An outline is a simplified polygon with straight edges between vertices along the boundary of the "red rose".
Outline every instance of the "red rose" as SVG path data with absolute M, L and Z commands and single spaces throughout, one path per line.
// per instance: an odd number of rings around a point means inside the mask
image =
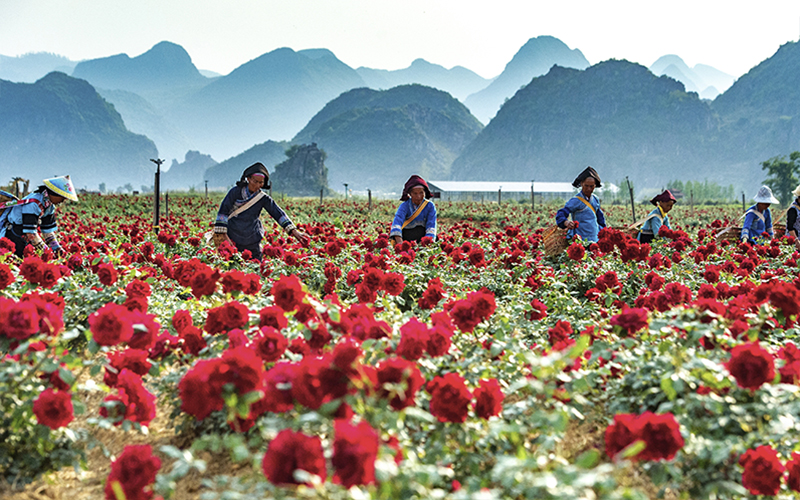
M 401 358 L 390 358 L 382 361 L 377 367 L 376 373 L 378 382 L 377 385 L 379 397 L 389 398 L 389 405 L 397 411 L 415 404 L 415 397 L 417 392 L 424 382 L 424 380 L 418 368 L 415 363 Z M 397 392 L 391 391 L 383 386 L 386 384 L 403 384 L 403 390 Z
M 292 392 L 297 402 L 311 409 L 317 409 L 325 403 L 345 395 L 347 388 L 347 380 L 343 373 L 332 368 L 332 360 L 329 355 L 321 357 L 305 356 L 299 364 L 296 375 L 292 385 Z
M 576 241 L 569 246 L 567 250 L 567 254 L 569 258 L 573 260 L 578 261 L 583 259 L 585 255 L 585 249 L 583 245 Z
M 244 305 L 236 301 L 232 301 L 221 306 L 208 310 L 206 322 L 204 329 L 211 334 L 226 332 L 238 328 L 246 328 L 249 322 L 249 309 Z
M 127 297 L 142 297 L 146 298 L 150 296 L 151 292 L 151 287 L 147 282 L 135 279 L 126 286 L 125 290 Z
M 142 424 L 146 426 L 155 418 L 156 414 L 155 396 L 144 387 L 141 377 L 128 369 L 122 369 L 117 380 L 117 386 L 119 394 L 126 407 L 125 419 Z
M 112 303 L 108 303 L 89 317 L 88 322 L 93 338 L 97 344 L 105 346 L 113 346 L 130 340 L 133 335 L 133 323 L 131 317 L 131 313 L 123 306 Z
M 332 355 L 333 357 L 332 362 L 334 366 L 343 372 L 354 375 L 357 371 L 357 366 L 361 357 L 363 356 L 363 352 L 361 348 L 358 340 L 351 336 L 342 336 L 334 348 Z
M 481 247 L 476 245 L 469 250 L 468 255 L 468 259 L 473 266 L 478 267 L 484 267 L 486 264 L 485 259 L 485 255 L 484 251 Z
M 152 454 L 152 449 L 150 445 L 136 445 L 134 446 L 126 446 L 119 458 L 111 463 L 111 471 L 108 476 L 105 488 L 105 494 L 106 500 L 117 500 L 118 496 L 114 491 L 114 484 L 118 484 L 127 499 L 132 500 L 142 500 L 152 498 L 152 493 L 144 490 L 155 481 L 157 473 L 161 465 L 160 459 Z
M 378 452 L 379 440 L 378 434 L 364 420 L 357 425 L 353 425 L 345 421 L 339 420 L 334 423 L 335 438 L 333 445 L 333 455 L 331 461 L 335 471 L 334 481 L 341 484 L 347 488 L 357 485 L 367 485 L 375 482 L 375 461 Z
M 613 423 L 607 427 L 604 435 L 605 441 L 605 450 L 607 455 L 612 459 L 620 452 L 641 438 L 641 424 L 636 415 L 628 414 L 616 414 Z
M 188 327 L 193 326 L 193 320 L 190 312 L 186 310 L 177 310 L 171 320 L 173 327 L 178 334 L 180 334 Z
M 435 325 L 431 330 L 430 328 L 426 348 L 428 353 L 431 357 L 435 357 L 445 355 L 450 349 L 452 342 L 453 331 L 442 325 Z
M 274 362 L 281 358 L 289 343 L 287 339 L 279 331 L 272 327 L 266 326 L 261 328 L 259 332 L 254 339 L 254 348 L 259 357 L 266 362 Z
M 182 341 L 182 352 L 197 356 L 200 351 L 206 347 L 207 343 L 203 337 L 202 330 L 194 326 L 189 326 L 184 329 L 182 333 L 179 334 L 179 337 Z
M 20 274 L 28 281 L 33 284 L 38 284 L 41 282 L 43 270 L 46 264 L 37 256 L 30 256 L 25 258 L 19 268 Z
M 264 374 L 264 383 L 263 387 L 265 394 L 263 399 L 266 412 L 267 411 L 278 413 L 290 411 L 294 408 L 294 398 L 292 394 L 291 386 L 297 374 L 297 366 L 287 362 L 279 362 Z
M 112 264 L 108 263 L 103 263 L 99 265 L 96 273 L 101 283 L 106 286 L 110 286 L 116 283 L 118 275 L 117 271 Z
M 224 401 L 210 383 L 211 377 L 219 364 L 219 359 L 201 360 L 186 373 L 178 384 L 179 396 L 182 402 L 181 410 L 194 416 L 197 420 L 202 420 L 215 411 L 221 410 L 224 406 Z
M 192 290 L 192 294 L 197 298 L 205 296 L 211 295 L 216 291 L 217 283 L 220 278 L 220 272 L 207 266 L 204 266 L 193 273 L 190 279 L 189 284 Z
M 680 449 L 684 446 L 684 440 L 680 433 L 679 426 L 672 414 L 654 414 L 649 411 L 639 416 L 641 423 L 640 431 L 641 437 L 646 443 L 646 447 L 637 457 L 637 459 L 654 461 L 659 460 L 672 460 Z
M 474 394 L 475 399 L 474 408 L 476 415 L 481 418 L 487 419 L 493 416 L 499 415 L 502 409 L 502 404 L 504 399 L 504 395 L 497 380 L 493 379 L 486 380 L 482 379 L 479 383 L 479 387 L 475 389 Z
M 448 373 L 443 376 L 438 376 L 428 383 L 428 390 L 431 394 L 430 409 L 430 413 L 435 416 L 442 422 L 450 422 L 461 423 L 465 422 L 468 414 L 469 406 L 472 399 L 472 395 L 466 386 L 464 378 L 455 373 Z
M 7 288 L 9 285 L 15 281 L 15 277 L 11 270 L 8 266 L 4 264 L 0 264 L 0 290 Z
M 558 320 L 555 326 L 548 330 L 548 338 L 551 345 L 555 345 L 561 342 L 564 342 L 568 340 L 573 332 L 572 326 L 568 321 L 562 320 Z
M 440 279 L 438 277 L 432 279 L 428 284 L 428 286 L 418 301 L 418 304 L 421 309 L 431 309 L 439 303 L 444 296 L 443 291 L 443 287 Z
M 370 291 L 375 292 L 379 291 L 383 282 L 384 278 L 384 274 L 382 270 L 373 267 L 369 267 L 365 273 L 362 284 L 367 287 Z
M 134 349 L 125 349 L 127 350 L 113 352 L 108 354 L 109 363 L 106 369 L 103 380 L 106 385 L 114 388 L 117 384 L 117 378 L 122 369 L 127 369 L 140 376 L 145 376 L 153 365 L 147 360 L 148 356 L 148 352 L 144 350 Z
M 610 321 L 610 325 L 618 326 L 629 336 L 638 331 L 648 326 L 648 321 L 647 310 L 643 308 L 625 308 L 621 313 L 612 317 Z
M 542 319 L 547 316 L 547 306 L 543 303 L 537 299 L 533 299 L 530 304 L 532 309 L 528 318 L 533 321 L 537 321 Z
M 471 302 L 467 300 L 458 300 L 450 310 L 449 313 L 456 326 L 462 331 L 470 334 L 480 322 L 481 318 L 475 314 L 475 311 Z
M 320 439 L 315 436 L 307 436 L 299 432 L 295 432 L 290 429 L 283 429 L 270 443 L 263 459 L 262 466 L 265 477 L 272 483 L 276 485 L 292 485 L 301 484 L 294 477 L 294 470 L 302 470 L 319 477 L 324 481 L 327 475 L 325 460 Z
M 742 476 L 742 484 L 751 494 L 758 495 L 774 496 L 778 494 L 780 487 L 781 479 L 785 469 L 779 459 L 776 451 L 769 446 L 764 445 L 749 450 L 739 458 L 739 462 L 744 468 Z
M 54 430 L 67 425 L 73 420 L 73 407 L 70 393 L 66 391 L 54 391 L 51 387 L 44 391 L 34 400 L 33 407 L 33 413 L 37 418 L 37 422 Z
M 787 484 L 790 490 L 800 492 L 800 453 L 793 452 L 790 460 L 786 464 L 786 469 L 788 473 Z
M 12 339 L 24 340 L 40 332 L 40 317 L 37 306 L 33 302 L 27 301 L 16 302 L 10 299 L 0 298 L 0 334 Z
M 775 376 L 774 369 L 774 363 L 772 355 L 768 352 L 760 347 L 757 342 L 738 345 L 732 349 L 730 359 L 725 365 L 740 387 L 753 390 L 757 389 L 765 383 L 773 380 Z
M 284 329 L 288 325 L 288 321 L 282 308 L 275 306 L 268 306 L 259 311 L 259 327 L 269 326 L 274 328 L 279 331 Z
M 271 292 L 274 298 L 275 304 L 287 312 L 295 309 L 305 298 L 305 293 L 302 288 L 302 284 L 298 277 L 294 275 L 282 277 L 277 281 L 273 285 Z
M 133 334 L 127 343 L 130 348 L 137 349 L 143 349 L 148 350 L 154 346 L 160 330 L 160 324 L 155 321 L 157 316 L 134 310 L 136 311 L 130 311 L 130 320 L 134 326 L 134 330 Z
M 397 355 L 411 361 L 415 361 L 422 357 L 425 352 L 429 338 L 428 326 L 413 317 L 400 328 L 401 338 L 396 350 Z
M 396 273 L 386 273 L 383 278 L 382 287 L 385 291 L 391 295 L 396 296 L 403 292 L 404 286 L 404 278 L 402 274 Z

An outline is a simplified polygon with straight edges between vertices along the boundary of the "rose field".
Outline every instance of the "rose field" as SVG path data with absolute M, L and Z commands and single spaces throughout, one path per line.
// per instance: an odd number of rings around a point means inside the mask
M 790 236 L 754 246 L 714 238 L 721 229 L 735 224 L 742 207 L 677 205 L 670 214 L 674 227 L 650 245 L 641 245 L 620 229 L 631 220 L 630 206 L 604 206 L 610 229 L 601 230 L 600 241 L 585 247 L 576 243 L 553 258 L 543 254 L 542 234 L 561 206 L 437 202 L 440 237 L 391 247 L 386 233 L 398 202 L 354 200 L 277 200 L 312 242 L 304 248 L 265 216 L 264 260 L 259 263 L 225 245 L 217 250 L 203 242 L 223 195 L 171 197 L 169 216 L 156 232 L 152 226 L 152 197 L 87 195 L 58 207 L 59 234 L 65 253 L 16 257 L 7 239 L 0 242 L 0 497 L 14 499 L 254 499 L 258 498 L 379 499 L 595 499 L 796 497 L 800 487 L 800 351 L 797 346 L 800 285 L 796 242 Z

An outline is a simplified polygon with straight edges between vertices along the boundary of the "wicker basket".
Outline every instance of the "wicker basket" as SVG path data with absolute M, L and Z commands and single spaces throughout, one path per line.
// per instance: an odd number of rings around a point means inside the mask
M 568 246 L 568 242 L 566 236 L 568 230 L 560 228 L 557 226 L 552 226 L 545 229 L 542 234 L 542 242 L 546 256 L 553 256 L 565 251 Z
M 742 229 L 742 227 L 738 226 L 730 226 L 725 228 L 724 228 L 716 233 L 715 239 L 717 243 L 721 243 L 724 241 L 734 242 L 735 243 L 739 241 Z
M 638 235 L 640 231 L 640 225 L 631 225 L 627 226 L 612 227 L 610 228 L 621 232 L 633 238 L 633 239 L 637 239 Z

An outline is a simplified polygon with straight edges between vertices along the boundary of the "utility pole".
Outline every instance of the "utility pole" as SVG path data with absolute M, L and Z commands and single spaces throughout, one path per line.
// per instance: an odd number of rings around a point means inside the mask
M 157 233 L 160 220 L 160 175 L 160 168 L 164 160 L 162 159 L 151 159 L 149 160 L 157 165 L 157 169 L 155 174 L 154 187 L 154 225 Z
M 372 202 L 371 189 L 368 189 L 368 211 L 371 211 L 372 207 Z
M 502 204 L 501 203 L 501 188 L 499 188 L 498 191 L 498 205 Z
M 208 198 L 208 180 L 205 180 L 205 196 L 207 200 Z
M 531 200 L 532 212 L 536 213 L 535 212 L 535 203 L 534 180 L 531 180 Z
M 348 195 L 348 183 L 343 183 L 343 184 L 345 188 L 345 201 L 347 201 Z

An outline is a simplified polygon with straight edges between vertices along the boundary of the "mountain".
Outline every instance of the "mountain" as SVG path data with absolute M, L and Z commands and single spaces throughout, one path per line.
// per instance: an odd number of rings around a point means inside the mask
M 119 54 L 108 57 L 84 61 L 77 64 L 72 74 L 73 77 L 84 79 L 97 88 L 127 91 L 137 93 L 147 98 L 151 94 L 159 95 L 180 89 L 184 91 L 204 86 L 209 82 L 193 64 L 189 55 L 182 46 L 166 41 L 162 41 L 143 54 L 132 58 L 125 54 Z
M 162 112 L 141 96 L 132 92 L 121 90 L 98 89 L 99 94 L 106 100 L 111 103 L 123 118 L 126 126 L 132 132 L 144 135 L 153 140 L 157 146 L 159 156 L 167 160 L 174 160 L 182 157 L 193 147 L 188 138 L 179 130 L 177 126 L 164 116 Z
M 199 190 L 204 189 L 204 175 L 206 170 L 218 164 L 214 159 L 197 151 L 188 151 L 186 154 L 182 163 L 174 159 L 168 170 L 161 172 L 161 191 L 174 190 L 187 190 L 194 189 Z
M 325 152 L 319 149 L 313 142 L 311 145 L 294 145 L 285 153 L 288 158 L 276 166 L 274 172 L 271 177 L 273 189 L 290 196 L 309 197 L 315 197 L 330 191 L 327 182 L 327 169 L 324 163 L 326 156 Z
M 356 71 L 340 61 L 328 50 L 320 49 L 295 52 L 288 48 L 281 48 L 263 55 L 240 66 L 229 74 L 218 79 L 169 107 L 166 114 L 190 139 L 200 150 L 207 151 L 216 157 L 227 157 L 268 139 L 286 139 L 295 133 L 329 101 L 345 91 L 365 85 Z
M 21 83 L 32 83 L 51 72 L 56 71 L 66 73 L 70 73 L 77 63 L 63 56 L 50 53 L 38 52 L 40 53 L 31 53 L 16 57 L 12 57 L 0 55 L 0 79 Z
M 785 155 L 800 149 L 800 90 L 796 83 L 800 78 L 800 43 L 788 42 L 780 47 L 774 55 L 762 62 L 740 78 L 727 90 L 713 101 L 712 107 L 719 114 L 727 140 L 726 147 L 720 152 L 731 162 L 749 161 L 753 167 L 760 169 L 759 163 L 774 156 Z M 761 180 L 766 176 L 759 171 Z
M 54 71 L 32 84 L 11 82 L 0 80 L 0 179 L 20 175 L 37 184 L 41 179 L 58 175 L 71 174 L 76 187 L 95 189 L 99 182 L 104 182 L 113 187 L 130 183 L 137 186 L 151 178 L 153 170 L 149 166 L 149 159 L 156 157 L 157 151 L 153 142 L 144 136 L 135 134 L 126 129 L 122 119 L 113 106 L 103 99 L 89 83 Z
M 204 174 L 204 180 L 208 182 L 208 188 L 213 190 L 230 189 L 241 177 L 242 172 L 251 165 L 257 162 L 263 163 L 273 175 L 275 171 L 275 166 L 286 159 L 285 152 L 290 145 L 273 141 L 267 141 L 253 146 L 244 152 L 207 169 Z
M 579 49 L 571 49 L 557 38 L 550 36 L 540 36 L 527 41 L 507 65 L 502 73 L 484 89 L 469 96 L 464 102 L 473 114 L 484 123 L 488 123 L 495 115 L 506 99 L 510 98 L 522 87 L 528 84 L 533 78 L 547 73 L 553 65 L 570 68 L 583 69 L 590 65 Z
M 722 91 L 726 90 L 734 81 L 733 77 L 710 66 L 698 64 L 691 68 L 677 55 L 665 55 L 656 60 L 649 68 L 651 72 L 658 76 L 666 75 L 683 83 L 687 91 L 696 92 L 706 99 L 713 99 Z
M 480 76 L 464 67 L 456 66 L 449 70 L 439 65 L 430 63 L 422 59 L 416 59 L 408 68 L 392 71 L 360 67 L 356 70 L 369 88 L 378 89 L 387 89 L 401 85 L 415 83 L 443 90 L 449 93 L 454 97 L 462 101 L 468 96 L 486 87 L 491 81 Z
M 588 165 L 594 166 L 604 180 L 613 182 L 628 175 L 635 184 L 659 186 L 672 179 L 699 179 L 719 180 L 729 185 L 731 172 L 710 168 L 707 163 L 707 142 L 713 140 L 718 123 L 709 105 L 695 94 L 686 92 L 682 84 L 666 76 L 657 77 L 643 66 L 625 61 L 610 60 L 592 66 L 583 71 L 555 66 L 546 75 L 536 78 L 512 97 L 478 136 L 452 164 L 451 177 L 458 180 L 518 180 L 568 181 Z
M 478 134 L 482 126 L 466 107 L 447 93 L 436 89 L 415 84 L 400 86 L 384 91 L 361 88 L 348 91 L 330 102 L 292 139 L 292 143 L 315 143 L 327 153 L 328 185 L 335 188 L 346 182 L 354 190 L 371 190 L 398 191 L 411 174 L 440 178 L 449 176 L 449 167 L 453 160 Z

